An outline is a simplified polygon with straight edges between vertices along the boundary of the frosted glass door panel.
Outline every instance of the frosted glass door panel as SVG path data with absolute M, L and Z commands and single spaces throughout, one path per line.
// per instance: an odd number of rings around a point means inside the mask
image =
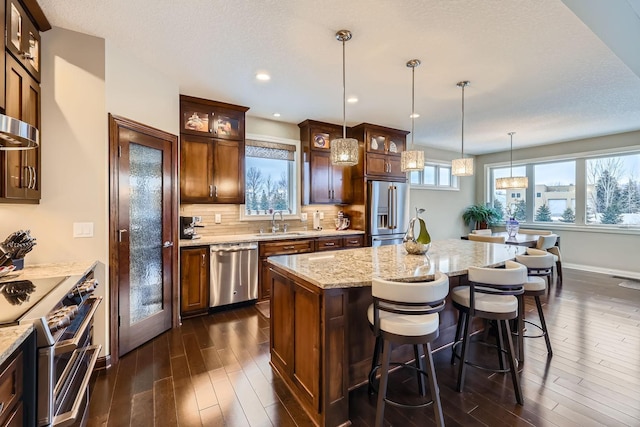
M 130 168 L 130 272 L 130 323 L 135 324 L 163 310 L 162 215 L 163 166 L 162 151 L 157 149 L 131 143 L 129 156 Z

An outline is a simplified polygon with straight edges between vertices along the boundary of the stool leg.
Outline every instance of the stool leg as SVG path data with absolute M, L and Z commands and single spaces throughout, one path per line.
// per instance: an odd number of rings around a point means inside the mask
M 418 392 L 420 396 L 426 396 L 426 388 L 424 383 L 423 376 L 424 369 L 418 345 L 414 345 L 414 351 L 415 363 L 418 385 Z
M 515 357 L 512 338 L 508 320 L 501 320 L 500 323 L 503 323 L 505 328 L 507 337 L 508 345 L 507 349 L 511 375 L 514 389 L 516 395 L 516 399 L 518 404 L 523 405 L 523 401 L 522 392 L 519 379 Z
M 426 367 L 428 375 L 431 395 L 433 401 L 433 405 L 436 424 L 439 426 L 444 427 L 445 423 L 444 422 L 442 407 L 440 399 L 438 383 L 437 382 L 432 355 L 431 343 L 427 342 L 424 346 L 425 360 L 427 367 Z
M 518 361 L 524 363 L 524 320 L 525 316 L 524 303 L 524 296 L 520 294 L 517 298 L 518 304 L 518 318 L 516 319 L 517 331 Z
M 455 363 L 455 343 L 459 341 L 460 341 L 462 332 L 466 317 L 463 311 L 459 311 L 458 321 L 457 324 L 455 337 L 454 342 L 454 346 L 452 346 L 451 366 Z
M 382 427 L 384 418 L 384 410 L 387 387 L 390 361 L 391 343 L 387 340 L 383 340 L 382 360 L 380 385 L 379 385 L 377 405 L 375 427 Z
M 544 336 L 548 352 L 548 356 L 552 356 L 552 350 L 549 336 L 546 323 L 539 296 L 535 296 L 535 300 Z
M 496 344 L 499 362 L 499 368 L 502 370 L 506 369 L 503 367 L 505 366 L 504 361 L 504 354 L 503 349 L 505 348 L 504 343 L 503 333 L 502 329 L 498 323 L 497 333 L 497 337 Z
M 466 321 L 464 327 L 464 335 L 462 339 L 462 347 L 460 359 L 460 363 L 458 379 L 456 391 L 461 392 L 463 388 L 466 363 L 466 358 L 468 346 L 469 336 L 469 326 L 472 322 L 472 316 L 465 312 Z
M 562 284 L 562 269 L 561 262 L 559 261 L 557 262 L 556 263 L 557 281 L 557 283 L 560 287 Z
M 382 338 L 378 335 L 375 342 L 374 351 L 370 373 L 369 378 L 368 393 L 373 396 L 374 390 L 372 381 L 375 379 L 374 371 L 379 362 L 380 353 L 382 349 Z

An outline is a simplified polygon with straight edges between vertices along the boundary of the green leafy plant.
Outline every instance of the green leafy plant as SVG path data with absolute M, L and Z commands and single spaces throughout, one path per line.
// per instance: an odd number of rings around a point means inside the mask
M 467 226 L 474 224 L 476 229 L 480 228 L 482 224 L 490 226 L 498 221 L 502 218 L 502 213 L 495 208 L 481 204 L 474 204 L 465 209 L 462 216 L 464 221 Z

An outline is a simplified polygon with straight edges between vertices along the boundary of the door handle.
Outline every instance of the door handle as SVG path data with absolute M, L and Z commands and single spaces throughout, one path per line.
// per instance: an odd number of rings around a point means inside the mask
M 163 248 L 168 248 L 174 246 L 174 242 L 169 241 L 165 241 L 163 245 Z
M 121 229 L 119 230 L 118 231 L 118 241 L 121 242 L 122 242 L 122 237 L 123 233 L 125 233 L 129 231 L 126 229 Z

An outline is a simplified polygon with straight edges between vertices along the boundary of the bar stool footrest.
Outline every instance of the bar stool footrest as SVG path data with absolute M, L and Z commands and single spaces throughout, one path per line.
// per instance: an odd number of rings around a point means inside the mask
M 385 402 L 397 407 L 404 408 L 421 408 L 426 407 L 431 405 L 435 402 L 431 400 L 425 402 L 414 404 L 408 404 L 395 401 L 388 398 L 384 398 Z M 372 395 L 373 393 L 378 394 L 378 387 L 374 385 L 375 383 L 375 375 L 381 366 L 382 365 L 378 364 L 371 370 L 369 376 L 368 380 L 369 384 L 369 391 Z M 423 377 L 427 378 L 428 376 L 427 372 L 419 369 L 409 363 L 391 362 L 390 365 L 391 366 L 407 368 L 420 373 Z
M 509 373 L 510 369 L 506 368 L 504 369 L 494 368 L 474 363 L 475 362 L 466 361 L 465 363 L 468 365 L 478 369 L 490 372 L 501 373 Z M 482 341 L 470 341 L 469 344 L 476 344 L 483 345 L 488 347 L 499 348 L 496 344 L 487 343 Z M 456 352 L 456 346 L 462 343 L 462 339 L 453 344 L 452 349 L 453 354 L 454 358 L 460 360 L 461 356 Z M 501 353 L 502 353 L 508 356 L 508 353 L 506 349 L 500 349 Z

